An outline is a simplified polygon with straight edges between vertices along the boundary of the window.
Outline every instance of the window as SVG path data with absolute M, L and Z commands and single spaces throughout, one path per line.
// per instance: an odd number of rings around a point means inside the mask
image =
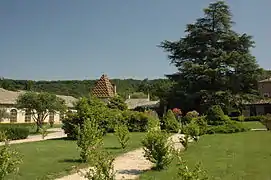
M 50 112 L 49 115 L 49 122 L 54 122 L 54 112 Z
M 12 109 L 10 112 L 10 121 L 11 123 L 16 122 L 17 122 L 17 110 L 16 109 Z
M 31 111 L 30 110 L 26 110 L 25 113 L 25 121 L 26 123 L 31 122 Z
M 60 121 L 64 120 L 65 117 L 64 112 L 60 112 L 60 116 L 59 119 Z

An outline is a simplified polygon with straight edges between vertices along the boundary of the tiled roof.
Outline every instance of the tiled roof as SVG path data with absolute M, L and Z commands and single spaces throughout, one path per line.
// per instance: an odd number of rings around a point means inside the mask
M 103 98 L 114 97 L 115 95 L 114 88 L 110 82 L 107 76 L 103 74 L 99 80 L 97 82 L 95 86 L 92 90 L 92 95 L 97 97 L 99 98 Z
M 159 101 L 151 101 L 148 99 L 128 99 L 124 102 L 127 104 L 129 110 L 130 109 L 135 109 L 137 107 L 150 107 L 159 105 Z
M 269 79 L 266 79 L 259 81 L 260 83 L 265 82 L 271 82 L 271 78 L 267 78 Z
M 254 105 L 267 104 L 271 104 L 271 98 L 263 98 L 265 99 L 256 100 L 258 101 L 244 103 L 244 104 L 249 105 Z
M 19 96 L 20 95 L 25 93 L 28 91 L 12 91 L 6 90 L 2 88 L 0 88 L 0 104 L 5 104 L 12 105 L 16 104 L 16 101 Z M 58 95 L 56 95 L 60 98 L 64 100 L 66 105 L 69 107 L 73 107 L 74 103 L 78 100 L 77 99 L 71 96 Z

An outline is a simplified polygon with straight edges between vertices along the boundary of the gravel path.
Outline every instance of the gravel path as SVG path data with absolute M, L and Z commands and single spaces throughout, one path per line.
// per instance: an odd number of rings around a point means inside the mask
M 138 178 L 139 174 L 143 172 L 144 171 L 151 169 L 152 165 L 153 164 L 148 161 L 147 161 L 143 155 L 144 150 L 141 147 L 140 149 L 134 150 L 117 157 L 114 162 L 114 169 L 117 173 L 116 174 L 116 180 L 134 179 Z M 55 180 L 86 180 L 83 176 L 82 178 L 82 173 L 84 173 L 89 169 L 84 169 L 80 171 L 82 172 L 80 173 L 76 173 L 71 175 L 65 176 Z M 177 149 L 183 149 L 183 145 L 179 142 L 179 138 L 184 136 L 181 134 L 176 134 L 170 137 L 170 138 L 173 143 L 174 143 L 174 147 Z
M 62 129 L 60 128 L 50 128 L 52 129 L 48 129 L 48 131 L 53 131 L 53 132 L 48 134 L 44 139 L 42 139 L 42 135 L 34 135 L 28 136 L 28 138 L 27 139 L 15 140 L 9 142 L 9 144 L 16 144 L 30 142 L 41 141 L 51 139 L 55 139 L 59 138 L 66 137 L 66 135 Z M 0 146 L 4 145 L 4 142 L 2 142 L 1 141 Z

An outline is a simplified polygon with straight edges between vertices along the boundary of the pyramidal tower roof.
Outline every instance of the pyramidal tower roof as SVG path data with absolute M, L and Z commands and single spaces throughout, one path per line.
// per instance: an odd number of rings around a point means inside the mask
M 95 86 L 92 90 L 92 95 L 99 98 L 108 98 L 113 97 L 115 96 L 115 92 L 114 88 L 109 79 L 107 76 L 108 75 L 103 74 L 99 80 L 97 82 Z

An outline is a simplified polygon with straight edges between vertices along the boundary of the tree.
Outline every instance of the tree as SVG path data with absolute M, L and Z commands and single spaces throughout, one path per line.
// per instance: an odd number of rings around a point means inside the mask
M 19 96 L 17 100 L 17 108 L 21 109 L 28 110 L 30 111 L 33 118 L 37 125 L 37 131 L 38 133 L 43 124 L 45 119 L 46 119 L 50 112 L 54 112 L 58 111 L 63 112 L 66 108 L 64 100 L 63 100 L 55 95 L 48 93 L 44 92 L 40 93 L 31 92 L 27 92 Z
M 0 121 L 1 123 L 4 119 L 9 117 L 9 114 L 5 108 L 0 108 Z
M 123 98 L 119 96 L 116 96 L 110 99 L 108 104 L 107 106 L 112 109 L 118 109 L 123 111 L 128 109 L 128 107 L 126 103 L 124 102 Z
M 246 34 L 239 34 L 232 30 L 233 21 L 229 6 L 223 1 L 219 1 L 210 4 L 208 8 L 204 9 L 204 17 L 197 19 L 195 23 L 187 25 L 185 32 L 185 37 L 173 42 L 165 40 L 160 45 L 165 51 L 169 53 L 168 57 L 177 68 L 178 72 L 168 76 L 172 81 L 176 82 L 168 99 L 172 106 L 176 107 L 181 106 L 186 112 L 194 109 L 200 112 L 204 112 L 208 106 L 217 104 L 221 106 L 224 111 L 231 107 L 237 107 L 245 100 L 249 101 L 252 96 L 257 94 L 257 83 L 261 70 L 256 62 L 255 57 L 251 55 L 250 50 L 254 45 L 252 37 Z

